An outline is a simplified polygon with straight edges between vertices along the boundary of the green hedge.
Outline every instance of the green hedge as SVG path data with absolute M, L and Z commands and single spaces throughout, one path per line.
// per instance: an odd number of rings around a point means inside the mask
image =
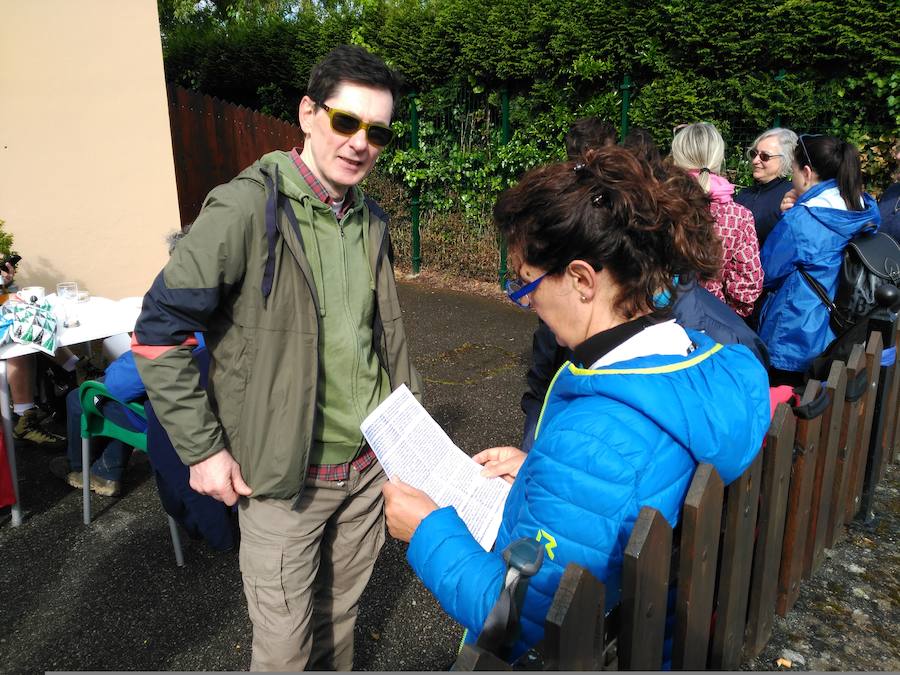
M 529 167 L 561 157 L 564 131 L 575 117 L 594 113 L 617 123 L 621 117 L 622 77 L 628 73 L 633 83 L 628 124 L 648 128 L 666 150 L 675 124 L 699 120 L 715 122 L 729 143 L 728 166 L 738 183 L 750 180 L 742 152 L 755 135 L 777 121 L 796 130 L 835 133 L 861 148 L 868 187 L 877 194 L 890 180 L 890 147 L 900 127 L 900 64 L 895 27 L 900 24 L 900 4 L 890 0 L 796 0 L 736 3 L 677 0 L 654 2 L 559 0 L 274 0 L 159 0 L 167 80 L 292 120 L 312 64 L 335 45 L 348 42 L 367 46 L 403 74 L 409 89 L 418 93 L 421 149 L 412 150 L 402 140 L 387 151 L 381 163 L 385 176 L 420 190 L 425 211 L 461 214 L 474 233 L 482 233 L 494 195 Z M 513 136 L 508 146 L 500 146 L 499 90 L 509 91 Z M 408 132 L 408 102 L 398 104 L 398 129 Z

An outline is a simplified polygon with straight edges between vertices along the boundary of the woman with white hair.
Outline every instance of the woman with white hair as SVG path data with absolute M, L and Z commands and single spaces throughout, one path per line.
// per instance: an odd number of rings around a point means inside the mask
M 720 175 L 724 161 L 724 140 L 713 124 L 701 122 L 687 125 L 677 131 L 672 144 L 672 159 L 677 166 L 687 170 L 695 178 L 711 200 L 710 209 L 715 219 L 715 231 L 722 243 L 722 265 L 717 279 L 702 283 L 706 288 L 733 309 L 739 316 L 746 317 L 752 313 L 755 302 L 762 290 L 763 275 L 759 255 L 759 249 L 752 212 L 733 200 L 734 186 Z
M 790 178 L 792 161 L 797 140 L 797 134 L 789 129 L 777 127 L 765 131 L 757 137 L 747 152 L 753 171 L 754 185 L 740 191 L 734 201 L 749 209 L 753 214 L 760 249 L 769 234 L 781 217 L 782 212 L 780 206 L 782 199 L 792 186 Z

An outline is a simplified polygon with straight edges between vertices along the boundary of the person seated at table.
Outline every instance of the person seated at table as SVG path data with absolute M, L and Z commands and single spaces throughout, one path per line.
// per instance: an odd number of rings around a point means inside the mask
M 693 472 L 701 461 L 714 464 L 725 483 L 735 480 L 755 458 L 770 420 L 766 370 L 744 345 L 720 345 L 704 334 L 681 327 L 655 304 L 659 294 L 674 292 L 673 277 L 692 271 L 714 277 L 720 260 L 708 207 L 686 199 L 678 181 L 656 179 L 649 166 L 621 147 L 598 149 L 586 164 L 561 163 L 532 170 L 516 186 L 503 193 L 493 209 L 496 225 L 509 246 L 509 259 L 517 277 L 508 287 L 511 299 L 535 311 L 574 357 L 558 371 L 549 391 L 532 450 L 527 455 L 515 448 L 491 448 L 474 456 L 489 474 L 512 482 L 493 552 L 483 550 L 452 507 L 438 508 L 428 495 L 398 481 L 384 485 L 388 530 L 396 538 L 409 542 L 407 561 L 447 612 L 469 630 L 468 641 L 474 641 L 504 585 L 505 565 L 500 551 L 522 537 L 547 543 L 542 565 L 529 584 L 521 612 L 521 636 L 511 658 L 541 639 L 546 614 L 567 563 L 579 563 L 607 585 L 607 607 L 618 601 L 624 548 L 642 506 L 656 507 L 674 527 Z
M 35 401 L 34 386 L 36 367 L 36 354 L 28 354 L 7 359 L 7 376 L 13 408 L 13 434 L 16 441 L 26 442 L 38 447 L 55 448 L 62 446 L 65 442 L 65 438 L 53 430 L 53 413 L 38 406 Z M 66 373 L 74 373 L 83 366 L 82 359 L 65 347 L 58 348 L 53 359 Z M 0 270 L 3 286 L 12 293 L 16 290 L 14 284 L 15 268 L 7 262 L 5 269 Z
M 83 488 L 82 470 L 81 421 L 83 410 L 80 398 L 80 388 L 75 388 L 66 396 L 67 418 L 67 456 L 54 458 L 50 463 L 51 472 L 75 488 Z M 134 448 L 114 439 L 99 438 L 93 442 L 104 442 L 102 451 L 90 467 L 90 489 L 101 496 L 118 496 L 121 492 L 123 474 Z M 146 391 L 135 364 L 133 354 L 130 349 L 119 355 L 106 369 L 105 375 L 96 379 L 104 383 L 112 396 L 122 403 L 146 401 Z M 100 409 L 104 417 L 114 424 L 133 431 L 144 432 L 147 428 L 147 422 L 141 417 L 116 401 L 106 399 L 100 402 Z M 170 256 L 178 241 L 185 236 L 189 226 L 183 231 L 171 233 L 165 238 Z
M 121 493 L 122 475 L 133 451 L 132 447 L 116 439 L 98 438 L 93 444 L 104 443 L 102 450 L 90 468 L 90 489 L 101 496 L 117 496 Z M 75 488 L 82 488 L 82 456 L 81 419 L 83 411 L 80 398 L 80 387 L 69 392 L 66 398 L 67 412 L 67 456 L 53 458 L 50 463 L 51 472 Z M 132 351 L 127 351 L 109 365 L 100 381 L 104 383 L 112 396 L 122 402 L 143 401 L 146 397 L 146 391 L 135 366 Z M 142 432 L 146 430 L 146 422 L 138 415 L 116 401 L 104 398 L 99 405 L 102 415 L 111 422 L 132 431 Z

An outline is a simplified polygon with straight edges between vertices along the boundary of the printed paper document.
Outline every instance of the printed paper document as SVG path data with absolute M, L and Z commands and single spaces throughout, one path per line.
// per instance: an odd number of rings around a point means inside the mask
M 439 507 L 453 506 L 474 537 L 485 550 L 490 550 L 497 535 L 502 517 L 503 509 L 511 485 L 501 478 L 484 478 L 480 474 L 483 468 L 457 447 L 403 384 L 378 406 L 363 422 L 360 428 L 375 453 L 389 478 L 396 476 L 404 482 L 427 493 Z

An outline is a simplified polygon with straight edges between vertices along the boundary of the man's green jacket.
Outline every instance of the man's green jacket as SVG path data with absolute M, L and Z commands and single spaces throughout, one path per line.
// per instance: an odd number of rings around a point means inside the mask
M 290 201 L 280 190 L 277 165 L 257 162 L 230 182 L 211 191 L 189 235 L 182 240 L 144 298 L 142 311 L 135 328 L 133 351 L 152 404 L 183 461 L 190 466 L 227 447 L 237 461 L 254 497 L 294 498 L 302 491 L 316 419 L 320 324 L 318 293 Z M 375 203 L 367 199 L 363 204 L 375 297 L 372 345 L 393 389 L 404 383 L 419 396 L 422 382 L 411 363 L 392 269 L 387 218 Z M 196 331 L 205 332 L 211 359 L 208 391 L 203 389 L 191 353 Z M 356 198 L 362 199 L 362 192 L 354 188 Z

